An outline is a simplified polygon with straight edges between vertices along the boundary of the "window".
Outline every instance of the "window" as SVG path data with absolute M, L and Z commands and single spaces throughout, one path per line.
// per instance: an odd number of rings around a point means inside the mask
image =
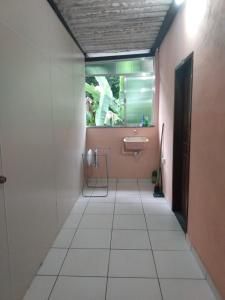
M 86 64 L 86 81 L 85 85 L 87 110 L 86 114 L 87 126 L 118 126 L 125 127 L 148 126 L 152 126 L 153 116 L 153 102 L 155 90 L 155 77 L 152 59 L 137 59 L 135 60 L 130 60 L 95 63 Z

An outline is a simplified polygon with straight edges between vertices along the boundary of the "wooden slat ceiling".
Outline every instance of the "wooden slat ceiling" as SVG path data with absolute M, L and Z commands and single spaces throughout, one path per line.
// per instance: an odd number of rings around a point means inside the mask
M 169 10 L 173 0 L 53 0 L 71 31 L 83 50 L 87 55 L 90 53 L 108 53 L 134 51 L 151 49 L 158 35 L 163 22 Z

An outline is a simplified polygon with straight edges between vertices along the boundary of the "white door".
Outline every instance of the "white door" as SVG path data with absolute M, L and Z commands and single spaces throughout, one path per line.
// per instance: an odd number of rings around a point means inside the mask
M 2 168 L 1 153 L 1 144 L 0 147 L 0 299 L 9 300 L 13 299 L 12 298 L 10 294 L 11 291 L 10 286 L 10 274 L 9 270 L 8 241 L 7 233 L 6 216 L 5 204 L 4 193 L 4 181 L 7 179 L 4 176 Z

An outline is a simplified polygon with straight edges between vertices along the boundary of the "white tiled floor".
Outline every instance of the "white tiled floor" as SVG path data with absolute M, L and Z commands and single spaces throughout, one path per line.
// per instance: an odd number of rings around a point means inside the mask
M 50 275 L 48 276 L 54 275 L 58 275 L 60 271 L 62 265 L 67 253 L 67 249 L 59 249 L 51 248 L 49 252 L 45 259 L 43 264 L 40 268 L 38 272 L 38 275 Z
M 108 215 L 94 215 L 84 214 L 84 215 L 81 221 L 79 228 L 88 229 L 112 229 L 113 215 L 106 214 Z
M 186 241 L 184 233 L 181 231 L 174 231 L 170 230 L 172 231 L 149 231 L 152 248 L 154 250 L 189 250 L 190 247 Z
M 82 215 L 83 214 L 78 213 L 80 214 L 72 212 L 66 221 L 63 226 L 63 228 L 77 228 L 78 225 L 81 219 Z
M 146 224 L 144 215 L 114 215 L 113 228 L 114 229 L 137 229 L 146 230 Z
M 106 277 L 107 275 L 109 256 L 109 250 L 99 249 L 70 249 L 67 255 L 61 270 L 60 275 L 65 276 L 84 276 L 89 277 L 93 276 L 102 277 Z
M 57 248 L 69 248 L 72 240 L 76 231 L 76 229 L 65 229 L 63 228 L 58 235 L 52 247 Z
M 145 250 L 111 250 L 110 256 L 109 275 L 111 277 L 122 277 L 127 278 L 131 277 L 136 278 L 156 278 L 156 271 L 153 256 L 151 251 Z
M 107 289 L 107 300 L 128 300 L 132 299 L 151 300 L 162 300 L 159 287 L 158 279 L 149 279 L 129 278 L 109 278 Z
M 26 295 L 24 300 L 147 300 L 215 300 L 211 291 L 191 251 L 178 222 L 165 199 L 155 199 L 152 194 L 152 186 L 148 181 L 120 180 L 117 184 L 115 180 L 111 184 L 108 198 L 101 198 L 97 197 L 89 198 L 80 197 L 60 232 Z M 105 192 L 97 189 L 92 195 Z
M 107 279 L 106 278 L 88 277 L 64 277 L 60 276 L 58 279 L 50 297 L 51 300 L 84 300 L 82 299 L 89 300 L 105 300 L 106 283 Z M 49 298 L 42 298 L 46 300 Z M 39 300 L 43 300 L 40 297 Z
M 113 249 L 130 249 L 143 250 L 150 249 L 150 245 L 149 238 L 147 230 L 113 230 L 112 234 L 111 247 Z
M 27 292 L 25 298 L 24 296 L 24 300 L 47 300 L 48 298 L 48 296 L 51 292 L 53 286 L 55 282 L 57 277 L 55 276 L 36 276 L 32 283 L 31 287 L 30 288 Z
M 89 203 L 86 209 L 86 214 L 113 214 L 114 210 L 114 203 Z
M 78 229 L 72 243 L 71 248 L 81 248 L 86 249 L 90 248 L 103 249 L 101 248 L 109 249 L 110 247 L 111 233 L 111 229 Z

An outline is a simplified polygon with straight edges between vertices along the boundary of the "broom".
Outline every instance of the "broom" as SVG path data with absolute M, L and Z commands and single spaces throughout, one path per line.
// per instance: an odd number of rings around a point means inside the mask
M 162 147 L 164 131 L 164 124 L 163 122 L 161 136 L 160 151 L 159 164 L 159 168 L 157 173 L 157 177 L 156 184 L 155 184 L 153 196 L 156 198 L 162 198 L 164 197 L 163 188 L 163 183 L 162 174 L 161 163 L 162 151 Z

